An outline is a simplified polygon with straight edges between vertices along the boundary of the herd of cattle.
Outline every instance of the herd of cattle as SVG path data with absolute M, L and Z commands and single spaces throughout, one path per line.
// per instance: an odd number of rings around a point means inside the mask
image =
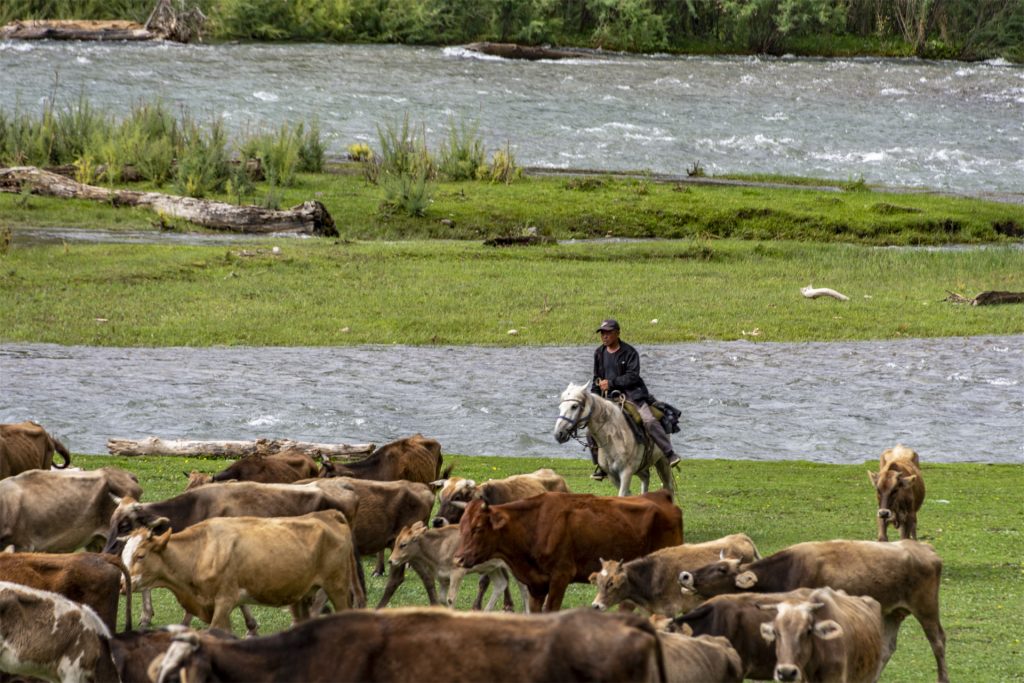
M 667 490 L 623 497 L 570 493 L 563 478 L 549 468 L 479 484 L 444 471 L 439 443 L 418 435 L 387 444 L 361 462 L 319 465 L 300 451 L 243 458 L 212 478 L 193 473 L 185 492 L 164 501 L 144 502 L 137 477 L 123 469 L 72 470 L 67 449 L 34 422 L 0 425 L 0 543 L 0 557 L 0 670 L 10 675 L 63 682 L 348 681 L 739 681 L 746 678 L 785 681 L 876 681 L 894 651 L 901 622 L 910 614 L 920 623 L 934 653 L 939 681 L 947 681 L 944 634 L 939 617 L 940 558 L 929 545 L 916 541 L 916 515 L 925 493 L 916 453 L 900 445 L 883 453 L 878 473 L 869 473 L 878 493 L 878 541 L 802 542 L 764 558 L 744 533 L 694 545 L 683 543 L 682 512 Z M 181 626 L 150 630 L 152 588 L 169 589 L 184 610 L 183 625 L 196 617 L 211 626 L 202 632 Z M 420 576 L 432 607 L 385 609 L 409 566 Z M 289 607 L 295 626 L 262 638 L 247 604 Z M 389 577 L 376 609 L 366 609 L 366 580 L 359 557 L 377 555 L 375 574 Z M 559 611 L 569 583 L 594 584 L 593 609 Z M 449 610 L 466 573 L 481 575 L 473 612 Z M 238 640 L 230 631 L 229 614 L 240 607 L 250 637 Z M 140 630 L 132 630 L 132 596 L 141 593 Z M 519 589 L 525 614 L 515 614 L 510 585 Z M 124 631 L 117 632 L 121 593 L 125 598 Z M 889 524 L 899 529 L 901 541 L 887 542 Z M 493 589 L 485 611 L 479 611 L 488 586 Z M 491 612 L 500 595 L 506 611 Z M 54 452 L 64 461 L 52 470 Z

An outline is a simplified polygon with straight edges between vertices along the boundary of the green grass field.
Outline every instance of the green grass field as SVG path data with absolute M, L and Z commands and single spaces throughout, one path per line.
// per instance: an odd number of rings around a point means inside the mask
M 1024 466 L 927 464 L 927 454 L 921 454 L 928 495 L 919 516 L 919 539 L 933 544 L 944 561 L 941 602 L 951 680 L 966 681 L 1024 681 L 1024 647 L 1020 630 L 1020 616 L 1024 611 L 1024 508 L 1020 503 L 1020 491 L 1024 489 Z M 865 471 L 877 468 L 877 462 L 851 466 L 790 462 L 698 460 L 684 462 L 676 474 L 686 542 L 702 542 L 740 531 L 750 535 L 764 556 L 801 541 L 840 538 L 874 540 L 876 502 Z M 480 480 L 552 467 L 566 478 L 571 491 L 613 495 L 612 485 L 588 479 L 592 468 L 588 459 L 549 459 L 445 455 L 445 463 L 455 463 L 455 474 Z M 122 458 L 75 455 L 75 464 L 89 468 L 114 464 L 136 472 L 145 491 L 143 500 L 160 500 L 182 491 L 187 470 L 220 471 L 226 462 L 192 458 Z M 918 624 L 910 617 L 902 627 L 898 649 L 881 680 L 888 682 L 933 680 L 934 658 Z M 426 605 L 426 596 L 418 578 L 411 571 L 391 602 L 395 606 Z M 255 609 L 263 634 L 289 627 L 290 618 L 285 609 L 259 607 Z M 174 623 L 182 612 L 166 590 L 155 593 L 158 624 Z M 588 585 L 572 585 L 566 597 L 566 607 L 588 607 L 595 590 Z M 373 564 L 369 557 L 363 562 L 368 575 L 368 600 L 371 605 L 378 601 L 386 579 L 369 576 Z M 460 591 L 459 608 L 468 608 L 475 591 L 475 582 L 468 578 Z M 245 629 L 236 613 L 233 630 L 242 635 Z

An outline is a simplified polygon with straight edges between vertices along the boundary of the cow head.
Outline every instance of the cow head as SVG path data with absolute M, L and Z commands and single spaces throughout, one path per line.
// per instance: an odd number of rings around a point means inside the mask
M 123 549 L 125 540 L 134 529 L 142 528 L 163 530 L 162 525 L 169 529 L 169 521 L 164 517 L 160 517 L 150 511 L 145 504 L 140 503 L 130 496 L 126 496 L 120 499 L 111 517 L 111 524 L 108 532 L 106 545 L 102 551 L 106 553 L 119 554 Z
M 165 518 L 160 518 L 164 523 L 157 525 L 164 528 L 160 533 L 149 528 L 142 528 L 134 530 L 125 541 L 121 555 L 123 564 L 127 568 L 133 587 L 143 588 L 148 587 L 146 580 L 150 574 L 147 570 L 147 559 L 150 555 L 162 553 L 166 547 L 172 532 Z
M 776 604 L 758 605 L 761 609 L 778 611 L 773 621 L 761 623 L 760 629 L 762 637 L 769 643 L 775 643 L 777 664 L 775 668 L 774 677 L 776 681 L 795 682 L 805 680 L 804 672 L 816 646 L 814 640 L 831 640 L 842 636 L 844 629 L 835 621 L 830 619 L 820 620 L 815 619 L 815 612 L 825 605 L 820 602 L 812 602 L 787 600 Z
M 626 599 L 626 591 L 628 580 L 627 573 L 623 567 L 623 561 L 618 561 L 600 559 L 601 567 L 600 571 L 592 573 L 589 577 L 589 582 L 597 587 L 597 594 L 592 602 L 591 607 L 602 611 L 619 603 Z
M 906 475 L 895 469 L 886 469 L 877 473 L 868 470 L 869 479 L 875 487 L 878 503 L 878 518 L 889 519 L 893 517 L 892 508 L 897 506 L 896 502 L 905 491 L 910 491 L 918 476 L 914 474 Z
M 736 589 L 748 590 L 757 584 L 757 576 L 751 571 L 742 571 L 740 560 L 727 558 L 723 558 L 719 561 L 691 571 L 683 571 L 679 573 L 678 578 L 681 590 L 686 595 L 697 593 L 706 598 L 725 593 L 736 592 Z
M 406 563 L 411 559 L 419 554 L 419 544 L 422 537 L 428 528 L 422 521 L 417 521 L 411 526 L 404 527 L 399 533 L 395 540 L 393 548 L 390 556 L 390 563 L 396 567 Z
M 431 486 L 441 484 L 439 500 L 440 502 L 437 517 L 445 519 L 448 523 L 457 524 L 461 519 L 465 508 L 472 499 L 477 496 L 478 488 L 474 480 L 457 477 L 450 478 L 433 482 Z
M 194 470 L 189 473 L 185 473 L 183 472 L 188 480 L 185 490 L 190 490 L 210 483 L 214 480 L 211 475 Z
M 189 631 L 175 636 L 171 644 L 162 659 L 155 680 L 159 683 L 168 683 L 179 680 L 191 683 L 205 683 L 211 676 L 211 664 L 208 658 L 202 654 L 200 637 L 195 632 Z
M 501 531 L 506 525 L 508 521 L 507 513 L 496 508 L 479 499 L 474 499 L 466 508 L 459 525 L 460 537 L 460 544 L 455 556 L 456 563 L 464 567 L 471 567 L 494 557 L 501 535 Z

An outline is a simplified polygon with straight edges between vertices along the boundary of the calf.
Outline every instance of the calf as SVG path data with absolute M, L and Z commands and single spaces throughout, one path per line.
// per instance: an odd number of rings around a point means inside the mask
M 120 497 L 126 496 L 139 497 L 142 491 L 134 474 L 119 468 L 106 467 L 91 471 L 66 471 L 30 470 L 0 481 L 0 549 L 12 545 L 18 551 L 69 552 L 84 547 L 99 547 L 106 537 L 109 521 Z
M 738 560 L 724 560 L 693 571 L 681 572 L 679 581 L 683 590 L 707 597 L 723 593 L 757 589 L 766 592 L 779 592 L 802 587 L 829 587 L 855 595 L 866 595 L 878 600 L 882 610 L 885 641 L 883 667 L 894 651 L 899 627 L 908 613 L 913 614 L 923 628 L 936 660 L 939 681 L 949 681 L 945 660 L 945 635 L 939 618 L 939 595 L 942 561 L 929 545 L 911 540 L 889 543 L 838 540 L 797 544 L 766 558 L 742 565 Z
M 917 539 L 917 513 L 923 502 L 925 495 L 925 488 L 917 453 L 901 445 L 898 445 L 881 453 L 878 473 L 869 471 L 868 476 L 876 490 L 878 502 L 877 520 L 878 530 L 877 541 L 888 541 L 887 527 L 890 523 L 899 530 L 901 539 Z
M 674 616 L 695 608 L 700 601 L 695 596 L 683 594 L 679 589 L 677 579 L 680 571 L 700 567 L 724 557 L 732 557 L 747 563 L 760 557 L 752 541 L 746 534 L 734 534 L 720 539 L 697 544 L 685 544 L 664 548 L 639 558 L 625 562 L 602 559 L 600 571 L 590 574 L 589 581 L 597 587 L 597 594 L 592 602 L 592 607 L 603 610 L 625 602 L 632 603 L 652 615 Z
M 507 566 L 500 560 L 490 560 L 479 565 L 467 568 L 457 565 L 454 558 L 459 542 L 459 527 L 449 525 L 438 528 L 429 528 L 420 521 L 415 524 L 402 530 L 395 541 L 390 558 L 392 565 L 407 563 L 415 567 L 420 575 L 430 577 L 431 582 L 439 578 L 441 589 L 441 599 L 450 607 L 455 607 L 462 578 L 468 573 L 483 574 L 490 577 L 493 587 L 491 596 L 485 610 L 492 611 L 499 594 L 506 594 L 506 607 L 511 603 L 508 592 Z M 484 590 L 479 590 L 472 609 L 481 609 Z M 526 600 L 523 594 L 524 607 Z M 386 603 L 377 606 L 383 607 Z
M 49 470 L 52 466 L 62 470 L 71 464 L 70 452 L 59 440 L 47 433 L 45 429 L 37 423 L 30 421 L 0 424 L 0 480 L 33 469 Z M 53 457 L 56 452 L 63 458 L 63 464 L 53 465 Z
M 229 642 L 194 633 L 182 635 L 164 658 L 159 675 L 159 681 L 186 680 L 190 683 L 246 681 L 252 683 L 265 681 L 419 683 L 438 680 L 450 683 L 564 681 L 652 682 L 665 679 L 659 641 L 650 624 L 632 615 L 596 613 L 587 609 L 547 615 L 508 615 L 425 608 L 346 612 L 310 621 L 272 636 Z
M 528 474 L 515 475 L 502 479 L 490 480 L 478 485 L 474 480 L 452 477 L 432 482 L 431 487 L 439 491 L 439 508 L 433 526 L 442 526 L 444 522 L 458 524 L 465 508 L 472 499 L 479 498 L 485 499 L 490 504 L 501 504 L 523 499 L 550 491 L 569 492 L 564 479 L 553 470 L 544 468 Z
M 128 587 L 125 611 L 125 629 L 131 629 L 132 612 L 130 582 L 127 571 L 118 557 L 111 555 L 85 552 L 69 554 L 28 553 L 0 553 L 0 580 L 12 582 L 38 589 L 58 593 L 71 600 L 87 605 L 93 609 L 111 632 L 117 631 L 117 618 L 122 577 Z
M 379 481 L 407 480 L 427 484 L 441 477 L 441 468 L 443 460 L 440 443 L 435 440 L 417 434 L 413 436 L 391 442 L 380 447 L 369 456 L 361 460 L 340 464 L 325 460 L 319 476 L 324 477 L 336 477 L 340 476 Z
M 357 577 L 355 548 L 351 531 L 343 515 L 335 509 L 296 517 L 274 518 L 243 517 L 211 518 L 174 535 L 169 529 L 160 535 L 148 530 L 137 530 L 126 544 L 127 565 L 134 584 L 140 588 L 168 587 L 186 610 L 216 628 L 230 631 L 229 614 L 233 608 L 243 602 L 292 607 L 296 621 L 306 618 L 304 598 L 314 589 L 322 587 L 336 610 L 346 609 L 364 599 Z
M 0 666 L 7 673 L 64 683 L 116 683 L 118 679 L 108 645 L 111 633 L 93 610 L 56 593 L 36 589 L 2 580 L 0 587 Z
M 775 647 L 764 640 L 761 634 L 761 624 L 772 621 L 773 615 L 763 607 L 791 598 L 806 599 L 813 589 L 798 589 L 784 593 L 743 593 L 718 595 L 702 603 L 696 608 L 671 620 L 669 629 L 695 636 L 713 636 L 726 638 L 737 652 L 742 664 L 742 677 L 757 680 L 769 680 L 773 679 L 776 663 Z
M 882 619 L 879 603 L 871 597 L 863 596 L 852 597 L 828 588 L 821 588 L 812 592 L 807 600 L 789 599 L 765 607 L 776 615 L 772 622 L 762 624 L 761 632 L 766 642 L 775 643 L 777 662 L 774 672 L 775 681 L 819 681 L 823 683 L 870 683 L 877 680 L 880 674 L 882 647 Z
M 484 500 L 474 500 L 467 507 L 460 524 L 460 547 L 455 559 L 465 566 L 472 566 L 493 558 L 504 560 L 517 579 L 528 587 L 530 594 L 530 611 L 558 611 L 569 582 L 586 582 L 590 574 L 599 569 L 601 557 L 635 558 L 667 546 L 678 545 L 683 542 L 682 511 L 673 503 L 671 492 L 663 490 L 637 496 L 611 497 L 551 492 L 503 505 L 488 505 Z
M 211 476 L 205 475 L 194 471 L 188 475 L 189 481 L 186 490 L 210 483 L 219 483 L 229 481 L 250 481 L 262 483 L 277 483 L 281 484 L 292 483 L 300 480 L 317 477 L 319 470 L 314 460 L 304 452 L 296 450 L 286 450 L 268 455 L 258 454 L 246 456 L 234 462 L 223 470 Z
M 742 663 L 738 654 L 726 638 L 710 636 L 693 637 L 676 633 L 659 632 L 658 636 L 662 650 L 665 665 L 666 683 L 702 683 L 721 682 L 739 683 L 743 680 Z

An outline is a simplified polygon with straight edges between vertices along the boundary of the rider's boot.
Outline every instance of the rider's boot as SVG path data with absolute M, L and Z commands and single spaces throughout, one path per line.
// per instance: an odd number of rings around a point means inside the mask
M 592 460 L 595 465 L 595 471 L 592 473 L 591 478 L 598 481 L 602 481 L 606 478 L 607 474 L 598 463 L 598 452 L 599 448 L 597 444 L 588 433 L 587 440 L 587 444 Z

